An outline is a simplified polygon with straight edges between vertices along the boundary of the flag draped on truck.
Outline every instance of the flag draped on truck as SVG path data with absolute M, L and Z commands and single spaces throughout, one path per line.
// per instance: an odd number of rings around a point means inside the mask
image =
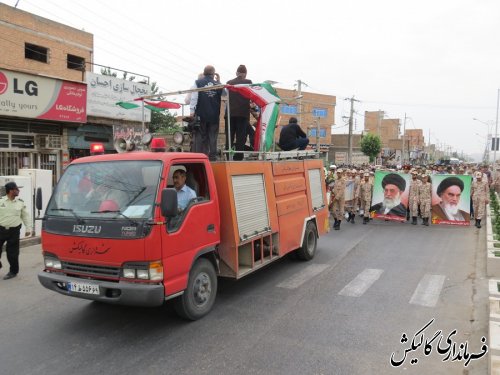
M 249 99 L 261 108 L 261 113 L 257 123 L 254 144 L 254 150 L 269 151 L 273 145 L 274 139 L 274 133 L 279 113 L 279 108 L 280 98 L 274 88 L 268 83 L 261 83 L 259 84 L 227 85 L 226 88 L 231 91 L 236 92 Z

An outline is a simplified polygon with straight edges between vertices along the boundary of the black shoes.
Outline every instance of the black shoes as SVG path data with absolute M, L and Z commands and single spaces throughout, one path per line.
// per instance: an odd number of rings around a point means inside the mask
M 10 272 L 6 274 L 3 278 L 3 280 L 6 280 L 11 279 L 17 276 L 18 275 Z
M 481 219 L 476 219 L 475 225 L 479 230 L 481 227 Z
M 412 219 L 412 223 L 410 224 L 414 225 L 417 225 L 417 217 L 413 216 Z

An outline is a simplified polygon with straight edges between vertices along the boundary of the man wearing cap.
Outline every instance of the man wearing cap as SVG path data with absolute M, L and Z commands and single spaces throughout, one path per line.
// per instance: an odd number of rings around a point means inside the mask
M 279 144 L 280 148 L 284 151 L 295 150 L 293 149 L 305 150 L 305 149 L 309 143 L 306 133 L 299 127 L 298 121 L 296 117 L 290 117 L 288 125 L 285 125 L 282 129 L 280 133 Z
M 442 201 L 440 203 L 432 206 L 432 222 L 441 221 L 470 221 L 470 214 L 464 211 L 459 209 L 460 198 L 464 188 L 464 183 L 459 177 L 447 177 L 441 181 L 436 190 L 436 193 Z
M 175 170 L 172 176 L 174 188 L 175 188 L 177 192 L 178 206 L 179 211 L 183 211 L 187 206 L 192 199 L 196 198 L 196 194 L 195 191 L 186 185 L 186 171 L 183 167 Z
M 379 214 L 389 215 L 393 215 L 401 217 L 406 217 L 406 207 L 401 202 L 401 196 L 405 190 L 406 186 L 406 182 L 404 178 L 398 174 L 394 173 L 388 173 L 382 180 L 382 186 L 384 190 L 384 200 L 370 208 L 370 211 L 374 211 Z
M 219 129 L 220 110 L 221 104 L 222 89 L 211 90 L 210 87 L 220 85 L 218 78 L 215 72 L 215 68 L 208 64 L 204 69 L 203 78 L 196 80 L 195 83 L 196 88 L 206 88 L 206 90 L 192 93 L 190 105 L 190 116 L 199 118 L 200 124 L 199 132 L 201 137 L 202 149 L 201 151 L 207 155 L 211 161 L 216 161 L 217 157 L 217 140 Z
M 26 230 L 25 236 L 32 236 L 32 227 L 30 215 L 23 200 L 18 197 L 19 193 L 19 189 L 15 182 L 8 182 L 5 186 L 6 196 L 0 198 L 0 258 L 3 245 L 6 241 L 7 244 L 6 249 L 10 269 L 3 279 L 7 280 L 15 277 L 19 271 L 19 249 L 20 231 L 22 223 L 24 223 Z M 0 264 L 1 269 L 1 261 Z
M 250 100 L 239 93 L 229 90 L 229 117 L 230 121 L 228 126 L 228 118 L 227 107 L 225 117 L 226 137 L 226 149 L 228 150 L 234 146 L 236 152 L 233 157 L 233 160 L 243 160 L 245 145 L 247 137 L 247 133 L 249 124 L 250 110 Z M 236 72 L 236 78 L 227 81 L 227 84 L 231 85 L 252 84 L 252 80 L 246 79 L 247 71 L 245 65 L 239 65 Z M 228 128 L 230 128 L 230 133 L 229 135 Z
M 363 210 L 363 224 L 367 224 L 369 222 L 369 218 L 371 199 L 373 191 L 373 185 L 370 181 L 370 175 L 367 171 L 364 174 L 364 179 L 360 185 L 360 209 Z
M 477 228 L 481 228 L 481 220 L 484 215 L 485 211 L 485 207 L 489 202 L 488 196 L 489 188 L 487 179 L 483 179 L 483 172 L 477 171 L 475 175 L 476 180 L 472 182 L 471 191 L 471 195 L 473 204 L 475 221 L 475 225 Z
M 337 178 L 334 185 L 332 192 L 332 212 L 334 217 L 334 221 L 333 230 L 339 230 L 343 215 L 344 215 L 345 195 L 346 181 L 342 176 L 343 170 L 338 168 L 337 173 Z

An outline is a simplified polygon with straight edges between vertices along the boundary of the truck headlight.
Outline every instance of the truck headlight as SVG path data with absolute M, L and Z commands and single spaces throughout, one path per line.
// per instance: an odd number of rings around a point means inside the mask
M 58 269 L 62 269 L 62 266 L 61 261 L 53 257 L 45 257 L 44 259 L 44 263 L 46 268 Z
M 123 274 L 124 278 L 136 279 L 136 270 L 134 269 L 129 268 L 125 268 L 124 270 L 123 268 Z
M 149 278 L 149 273 L 147 269 L 138 269 L 137 272 L 137 278 L 140 279 L 148 280 Z

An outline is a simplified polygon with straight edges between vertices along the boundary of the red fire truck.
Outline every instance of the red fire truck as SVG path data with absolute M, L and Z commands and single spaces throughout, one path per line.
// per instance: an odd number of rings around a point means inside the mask
M 322 162 L 318 159 L 210 162 L 205 155 L 196 153 L 139 151 L 86 157 L 72 161 L 59 181 L 47 206 L 42 226 L 42 244 L 45 269 L 37 275 L 42 285 L 64 295 L 115 304 L 157 306 L 173 298 L 176 311 L 183 317 L 190 320 L 201 318 L 211 310 L 217 293 L 217 277 L 242 278 L 293 251 L 302 260 L 311 260 L 315 254 L 318 236 L 329 230 L 327 205 Z M 178 169 L 185 170 L 186 184 L 196 193 L 183 210 L 178 209 L 177 191 L 173 186 L 172 174 Z

